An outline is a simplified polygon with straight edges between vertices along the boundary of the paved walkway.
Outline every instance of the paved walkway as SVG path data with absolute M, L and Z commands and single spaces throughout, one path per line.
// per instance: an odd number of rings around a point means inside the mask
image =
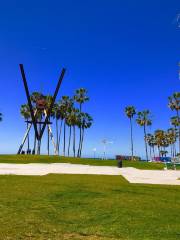
M 121 169 L 116 167 L 100 166 L 94 166 L 74 164 L 62 163 L 56 163 L 52 164 L 0 164 L 0 175 L 11 175 L 9 174 L 18 175 L 36 175 L 41 176 L 53 173 L 56 174 L 82 174 L 105 175 L 121 175 L 131 183 L 159 184 L 174 185 L 180 185 L 180 171 L 166 170 L 168 171 L 150 170 L 141 170 L 133 168 L 123 168 Z
M 116 167 L 96 166 L 82 165 L 78 164 L 60 163 L 55 163 L 51 164 L 0 164 L 0 175 L 8 174 L 23 175 L 46 175 L 51 173 L 60 174 L 84 174 L 103 175 L 119 175 L 121 174 L 120 170 Z
M 152 184 L 172 185 L 180 185 L 180 171 L 170 170 L 141 170 L 133 168 L 124 168 L 122 169 L 121 170 L 121 175 L 125 178 L 131 183 L 135 183 Z

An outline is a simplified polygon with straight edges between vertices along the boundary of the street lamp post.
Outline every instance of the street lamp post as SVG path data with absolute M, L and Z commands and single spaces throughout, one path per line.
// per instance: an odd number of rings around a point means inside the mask
M 94 156 L 94 160 L 96 157 L 96 153 L 97 149 L 95 147 L 93 150 Z

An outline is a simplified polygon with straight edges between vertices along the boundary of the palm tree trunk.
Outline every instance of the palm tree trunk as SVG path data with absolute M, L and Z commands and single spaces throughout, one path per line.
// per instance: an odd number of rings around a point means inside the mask
M 58 120 L 56 117 L 56 150 L 58 155 L 59 155 L 59 151 L 58 142 L 59 135 L 58 126 Z
M 64 141 L 63 152 L 63 156 L 65 156 L 66 152 L 66 122 L 64 119 Z
M 81 143 L 80 154 L 80 158 L 82 155 L 82 151 L 84 139 L 84 130 L 86 129 L 82 128 L 82 136 Z
M 179 137 L 179 154 L 180 152 L 180 124 L 178 124 L 178 130 L 179 134 L 178 133 Z M 179 111 L 177 110 L 178 123 L 179 123 Z
M 160 152 L 160 147 L 158 145 L 158 149 L 159 157 L 161 157 Z
M 171 158 L 173 158 L 173 145 L 171 143 L 170 148 L 171 154 Z
M 80 123 L 80 130 L 79 143 L 78 152 L 77 157 L 80 157 L 80 152 L 82 137 L 82 128 Z M 80 111 L 80 115 L 82 112 L 82 103 L 80 103 L 80 110 L 79 108 Z
M 146 161 L 148 161 L 148 153 L 147 144 L 146 135 L 147 137 L 146 130 L 146 126 L 144 124 L 144 139 L 145 143 L 146 157 Z
M 176 157 L 177 152 L 176 147 L 176 143 L 174 143 L 174 156 Z
M 155 147 L 153 145 L 153 153 L 155 159 Z
M 71 139 L 72 127 L 70 125 L 69 130 L 69 137 L 68 150 L 68 158 L 70 154 L 70 151 Z
M 41 153 L 41 139 L 39 139 L 38 142 L 38 155 L 42 154 Z M 39 124 L 39 136 L 41 132 L 41 124 Z M 40 115 L 40 119 L 39 117 L 40 123 L 42 120 L 42 115 Z
M 149 147 L 150 153 L 149 151 L 150 155 L 150 160 L 152 160 L 152 149 L 150 145 Z
M 60 127 L 59 135 L 58 142 L 58 153 L 60 153 L 60 141 L 61 143 L 60 139 L 61 141 L 61 136 L 62 130 L 63 120 L 61 120 Z
M 174 157 L 174 144 L 172 144 L 172 157 Z
M 131 135 L 131 156 L 132 156 L 131 160 L 134 160 L 134 152 L 133 139 L 133 130 L 132 123 L 132 119 L 130 116 L 130 127 L 131 131 L 130 129 Z
M 41 151 L 41 139 L 38 139 L 38 145 L 37 154 L 40 155 Z M 39 124 L 39 134 L 40 136 L 41 128 L 41 124 Z M 41 122 L 41 117 L 40 120 Z
M 74 159 L 76 155 L 76 137 L 75 124 L 73 127 L 73 147 Z
M 82 129 L 80 125 L 80 131 L 79 142 L 78 153 L 77 157 L 80 157 L 80 151 L 82 138 Z

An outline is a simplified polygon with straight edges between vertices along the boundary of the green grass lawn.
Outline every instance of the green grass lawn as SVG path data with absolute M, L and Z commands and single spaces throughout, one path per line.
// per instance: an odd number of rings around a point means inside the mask
M 115 160 L 98 160 L 90 159 L 70 158 L 66 157 L 50 156 L 43 156 L 23 155 L 0 155 L 0 163 L 65 163 L 82 164 L 86 164 L 98 166 L 117 166 L 117 161 Z M 127 161 L 123 161 L 123 166 L 126 167 L 134 167 L 140 169 L 149 169 L 160 170 L 164 168 L 164 164 L 160 163 L 149 163 L 140 161 L 140 162 Z
M 48 175 L 43 177 L 17 176 L 0 176 L 0 239 L 3 240 L 31 240 L 59 240 L 63 239 L 70 240 L 74 239 L 79 240 L 109 240 L 113 239 L 120 240 L 180 240 L 180 187 L 176 186 L 145 185 L 137 184 L 129 184 L 121 176 L 102 176 L 80 175 Z

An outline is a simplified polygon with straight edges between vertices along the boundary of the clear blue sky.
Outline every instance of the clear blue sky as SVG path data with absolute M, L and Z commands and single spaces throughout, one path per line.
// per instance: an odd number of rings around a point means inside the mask
M 94 126 L 87 132 L 84 155 L 92 155 L 92 149 L 96 146 L 99 156 L 103 149 L 101 139 L 106 138 L 115 142 L 109 148 L 108 152 L 112 156 L 118 153 L 128 154 L 130 149 L 129 138 L 129 123 L 123 113 L 125 105 L 134 104 L 138 110 L 150 109 L 153 116 L 153 125 L 149 131 L 159 128 L 167 129 L 169 125 L 169 118 L 172 114 L 167 107 L 167 98 L 172 92 L 180 90 L 180 80 L 178 80 L 178 68 L 177 64 L 180 59 L 180 32 L 177 28 L 175 18 L 180 9 L 180 2 L 176 0 L 171 1 L 155 0 L 147 1 L 141 0 L 128 0 L 124 1 L 116 0 L 96 0 L 32 1 L 2 1 L 0 11 L 0 90 L 0 110 L 4 115 L 4 120 L 0 125 L 0 153 L 15 153 L 24 133 L 25 126 L 19 112 L 19 108 L 26 100 L 18 64 L 23 62 L 31 91 L 42 90 L 47 93 L 53 92 L 62 67 L 66 67 L 68 71 L 63 83 L 60 95 L 72 95 L 74 90 L 80 87 L 84 87 L 88 89 L 91 100 L 84 108 L 94 117 Z M 137 155 L 144 155 L 143 131 L 135 125 L 135 146 Z

